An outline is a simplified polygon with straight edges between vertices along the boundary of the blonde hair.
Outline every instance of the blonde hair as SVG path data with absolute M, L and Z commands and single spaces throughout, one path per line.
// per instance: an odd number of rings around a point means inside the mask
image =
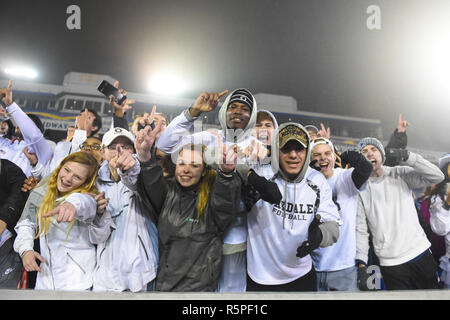
M 199 194 L 197 200 L 197 216 L 199 220 L 203 214 L 209 199 L 210 191 L 215 181 L 217 175 L 216 171 L 206 164 L 204 160 L 204 155 L 207 148 L 204 144 L 195 144 L 191 143 L 183 146 L 179 153 L 179 154 L 184 150 L 197 151 L 201 151 L 202 155 L 202 162 L 204 167 L 201 179 L 199 185 Z
M 77 193 L 88 193 L 88 192 L 96 194 L 98 193 L 95 183 L 98 171 L 98 164 L 95 158 L 91 154 L 84 152 L 77 152 L 72 154 L 71 154 L 62 160 L 60 164 L 47 179 L 45 179 L 41 185 L 48 181 L 47 191 L 43 199 L 39 210 L 36 216 L 36 238 L 43 234 L 43 235 L 47 235 L 50 225 L 50 217 L 43 217 L 43 214 L 48 212 L 55 208 L 56 200 L 59 196 L 59 192 L 57 188 L 57 177 L 64 164 L 68 162 L 74 162 L 86 165 L 89 167 L 89 175 L 84 183 L 80 186 L 64 195 L 63 195 L 62 200 L 66 199 L 70 194 Z M 69 228 L 66 239 L 75 222 L 74 218 Z

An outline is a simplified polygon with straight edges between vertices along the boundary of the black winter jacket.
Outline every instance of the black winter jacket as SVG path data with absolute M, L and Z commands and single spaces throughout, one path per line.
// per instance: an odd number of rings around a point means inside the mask
M 3 220 L 7 225 L 7 229 L 14 235 L 16 234 L 14 228 L 22 213 L 25 204 L 29 194 L 28 192 L 22 192 L 21 189 L 24 183 L 26 176 L 20 168 L 12 162 L 5 159 L 1 159 L 0 166 L 0 220 Z
M 193 190 L 182 188 L 174 178 L 163 178 L 162 169 L 153 159 L 146 163 L 141 163 L 141 171 L 137 184 L 139 193 L 142 198 L 149 201 L 152 208 L 156 214 L 159 239 L 159 252 L 160 256 L 156 281 L 156 291 L 214 291 L 218 283 L 222 266 L 222 242 L 224 234 L 235 219 L 240 192 L 241 181 L 235 172 L 229 178 L 219 172 L 210 193 L 208 201 L 203 214 L 199 220 L 197 216 L 197 207 L 198 189 Z

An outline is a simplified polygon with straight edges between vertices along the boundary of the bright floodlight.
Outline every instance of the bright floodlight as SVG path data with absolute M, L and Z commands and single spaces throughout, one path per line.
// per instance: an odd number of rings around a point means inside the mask
M 7 68 L 4 70 L 5 74 L 6 74 L 17 77 L 33 79 L 37 77 L 37 72 L 29 68 L 18 67 L 14 67 L 12 68 Z
M 150 84 L 150 89 L 153 93 L 163 95 L 173 95 L 175 96 L 181 94 L 185 89 L 185 84 L 183 80 L 178 76 L 174 74 L 169 72 L 164 72 L 166 73 L 161 73 L 156 75 L 151 79 Z

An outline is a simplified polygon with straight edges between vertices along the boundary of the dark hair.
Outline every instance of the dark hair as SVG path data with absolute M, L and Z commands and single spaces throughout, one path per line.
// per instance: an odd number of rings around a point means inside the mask
M 14 135 L 15 131 L 15 127 L 11 120 L 10 119 L 7 119 L 2 121 L 2 122 L 6 122 L 8 126 L 8 130 L 5 135 L 5 139 L 6 138 L 11 140 Z
M 102 120 L 100 116 L 99 116 L 95 110 L 88 108 L 84 108 L 80 113 L 80 115 L 83 111 L 88 110 L 88 112 L 89 112 L 93 113 L 95 117 L 92 125 L 97 127 L 97 129 L 92 131 L 91 135 L 93 135 L 97 133 L 102 127 Z
M 42 133 L 44 133 L 45 129 L 43 124 L 39 117 L 36 115 L 31 113 L 27 113 L 27 114 L 31 120 L 32 120 Z

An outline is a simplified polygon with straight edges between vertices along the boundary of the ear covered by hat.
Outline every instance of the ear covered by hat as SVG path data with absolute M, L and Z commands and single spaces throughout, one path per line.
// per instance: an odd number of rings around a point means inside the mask
M 253 107 L 253 98 L 252 94 L 246 89 L 242 88 L 234 91 L 232 94 L 228 105 L 230 105 L 235 102 L 241 103 L 247 105 L 252 111 Z

